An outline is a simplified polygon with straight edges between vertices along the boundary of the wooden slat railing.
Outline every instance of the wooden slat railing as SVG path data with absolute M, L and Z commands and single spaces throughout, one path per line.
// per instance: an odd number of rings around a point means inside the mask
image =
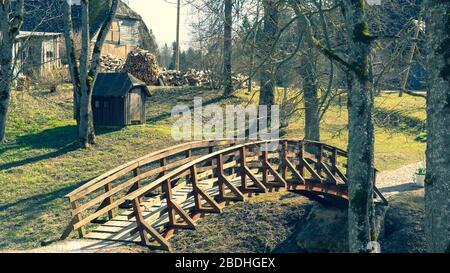
M 114 211 L 127 202 L 125 196 L 141 187 L 143 183 L 146 179 L 151 181 L 152 176 L 160 176 L 171 170 L 209 153 L 213 147 L 229 146 L 244 142 L 237 140 L 215 140 L 213 141 L 198 141 L 181 144 L 175 146 L 151 153 L 142 157 L 119 166 L 95 178 L 66 195 L 71 205 L 71 214 L 72 218 L 68 226 L 61 237 L 63 239 L 67 237 L 71 231 L 77 230 L 81 238 L 85 233 L 84 228 L 85 226 L 103 215 L 107 214 L 110 220 L 114 215 Z M 165 162 L 163 164 L 155 166 L 157 162 Z M 169 163 L 169 158 L 175 158 L 173 159 Z
M 318 142 L 286 139 L 277 140 L 248 142 L 223 140 L 215 141 L 199 141 L 179 145 L 150 154 L 116 168 L 94 179 L 67 195 L 71 206 L 72 220 L 62 237 L 66 237 L 70 232 L 76 230 L 83 237 L 85 227 L 101 216 L 107 215 L 110 220 L 114 216 L 113 212 L 125 204 L 131 204 L 133 211 L 128 218 L 136 218 L 136 226 L 143 244 L 148 245 L 155 241 L 158 247 L 165 249 L 171 248 L 167 241 L 169 230 L 186 228 L 195 229 L 195 213 L 216 213 L 221 211 L 221 201 L 244 201 L 246 193 L 264 193 L 273 188 L 314 192 L 320 195 L 333 195 L 346 200 L 348 196 L 346 186 L 349 182 L 346 175 L 347 152 L 333 146 Z M 157 230 L 142 216 L 141 204 L 148 195 L 159 196 L 151 202 L 165 201 L 169 219 L 163 230 Z M 194 198 L 194 207 L 188 211 L 175 201 L 172 194 L 186 184 L 192 184 L 190 193 Z M 213 180 L 213 187 L 218 187 L 218 196 L 214 198 L 202 187 L 202 182 Z M 264 148 L 273 143 L 276 147 L 272 152 Z M 375 187 L 374 194 L 387 202 Z M 232 181 L 240 176 L 239 185 Z M 101 204 L 96 210 L 92 210 L 97 204 Z

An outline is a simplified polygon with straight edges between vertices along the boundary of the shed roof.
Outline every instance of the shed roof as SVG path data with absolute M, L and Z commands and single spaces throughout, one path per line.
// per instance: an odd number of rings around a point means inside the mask
M 125 96 L 129 93 L 132 88 L 137 87 L 143 87 L 147 95 L 151 95 L 145 83 L 137 79 L 130 74 L 125 72 L 119 72 L 117 73 L 99 73 L 95 81 L 94 86 L 93 96 L 112 97 L 120 97 Z

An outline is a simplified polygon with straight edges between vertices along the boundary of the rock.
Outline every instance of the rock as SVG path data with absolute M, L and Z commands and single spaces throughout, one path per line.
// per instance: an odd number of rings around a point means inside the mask
M 296 238 L 296 242 L 298 246 L 308 252 L 348 252 L 348 224 L 347 209 L 326 206 L 319 204 L 315 204 L 309 213 L 303 226 L 300 228 Z M 375 226 L 377 235 L 382 234 L 383 230 L 384 216 L 385 214 L 387 206 L 377 205 L 376 208 Z
M 389 208 L 386 214 L 384 228 L 385 226 L 385 236 L 380 240 L 382 252 L 395 253 L 423 253 L 427 251 L 426 244 L 426 238 L 424 228 L 424 189 L 421 189 L 408 192 L 405 192 L 395 195 L 389 200 L 390 204 Z

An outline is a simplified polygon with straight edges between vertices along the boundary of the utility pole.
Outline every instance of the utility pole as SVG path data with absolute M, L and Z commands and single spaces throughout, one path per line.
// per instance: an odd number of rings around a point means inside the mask
M 180 69 L 180 41 L 179 37 L 180 27 L 180 1 L 182 0 L 178 0 L 177 3 L 177 17 L 176 36 L 176 70 L 179 71 Z

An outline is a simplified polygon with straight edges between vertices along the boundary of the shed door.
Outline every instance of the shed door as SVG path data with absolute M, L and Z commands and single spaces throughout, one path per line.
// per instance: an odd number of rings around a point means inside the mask
M 141 117 L 142 107 L 141 108 L 142 102 L 141 91 L 140 89 L 136 89 L 132 91 L 130 95 L 130 114 L 131 122 L 139 122 L 141 121 Z

